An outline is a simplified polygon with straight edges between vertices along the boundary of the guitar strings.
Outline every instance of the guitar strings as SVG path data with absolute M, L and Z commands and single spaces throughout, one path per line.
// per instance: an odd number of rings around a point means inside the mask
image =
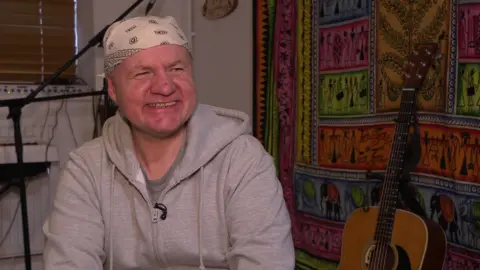
M 372 269 L 372 265 L 376 269 L 381 266 L 381 270 L 385 268 L 388 257 L 388 252 L 390 244 L 383 240 L 388 232 L 391 241 L 398 200 L 399 182 L 405 179 L 400 179 L 405 157 L 405 150 L 402 154 L 400 158 L 392 159 L 397 153 L 400 147 L 407 147 L 408 142 L 410 125 L 414 116 L 414 111 L 416 104 L 416 96 L 418 89 L 405 91 L 402 88 L 402 94 L 400 108 L 397 122 L 394 129 L 395 135 L 393 139 L 389 162 L 382 187 L 381 198 L 377 221 L 378 234 L 378 238 L 375 243 L 375 247 L 372 254 L 371 253 L 373 263 L 369 263 L 369 269 Z M 393 215 L 390 221 L 391 228 L 387 231 L 383 224 L 378 224 L 378 220 L 380 220 L 380 215 L 384 212 L 389 213 L 392 208 L 396 210 L 390 215 Z M 395 195 L 396 199 L 393 203 L 396 204 L 392 207 L 385 208 L 387 203 L 386 196 L 392 196 Z M 398 166 L 393 169 L 395 174 L 391 174 L 392 167 L 390 162 Z M 396 182 L 391 181 L 393 177 L 398 177 Z M 426 50 L 425 51 L 428 55 L 432 54 Z M 396 185 L 395 189 L 391 189 L 393 185 Z M 427 66 L 424 62 L 422 66 Z M 396 138 L 399 136 L 405 136 L 400 138 Z M 408 102 L 404 102 L 407 100 L 411 100 Z M 416 66 L 414 63 L 412 67 Z M 390 192 L 386 192 L 388 189 Z M 385 211 L 379 211 L 383 209 Z M 418 57 L 418 52 L 416 54 Z M 404 109 L 409 109 L 408 111 Z
M 392 143 L 392 147 L 390 155 L 394 168 L 393 176 L 391 172 L 393 166 L 389 166 L 384 182 L 381 194 L 382 194 L 381 202 L 379 210 L 379 214 L 388 214 L 391 207 L 388 203 L 387 199 L 390 199 L 394 195 L 392 191 L 397 190 L 398 193 L 398 185 L 394 190 L 390 190 L 393 186 L 399 184 L 392 181 L 392 177 L 397 177 L 399 172 L 397 171 L 403 163 L 404 156 L 395 158 L 397 151 L 407 143 L 408 137 L 408 131 L 410 126 L 411 114 L 407 113 L 406 109 L 412 109 L 408 106 L 413 107 L 415 100 L 416 91 L 402 91 L 402 100 L 400 106 L 400 111 L 398 117 L 398 122 L 395 126 L 394 140 L 399 140 L 398 136 L 405 136 L 406 138 L 405 142 L 402 140 Z M 386 262 L 388 258 L 389 243 L 382 241 L 382 238 L 386 238 L 388 233 L 392 236 L 391 231 L 393 228 L 395 212 L 393 214 L 392 220 L 388 221 L 392 227 L 390 230 L 381 225 L 379 227 L 379 238 L 373 251 L 373 265 L 376 270 L 380 266 L 382 270 L 386 266 Z M 392 203 L 398 204 L 398 198 Z M 413 100 L 410 102 L 405 102 L 405 100 Z M 384 209 L 383 213 L 380 211 L 380 210 Z M 388 189 L 390 192 L 386 193 Z
M 386 190 L 388 190 L 389 180 L 388 182 L 389 172 L 389 168 L 392 166 L 388 166 L 387 169 L 384 181 L 382 188 L 380 200 L 381 200 L 378 212 L 377 225 L 377 237 L 375 245 L 372 256 L 373 256 L 373 264 L 370 265 L 374 266 L 370 269 L 377 269 L 381 264 L 383 260 L 384 255 L 384 251 L 382 237 L 385 233 L 384 228 L 382 224 L 378 224 L 379 221 L 382 222 L 382 211 L 386 206 L 387 202 L 386 201 Z M 390 154 L 390 162 L 393 162 L 391 158 L 393 152 L 393 147 Z M 395 125 L 395 132 L 398 126 L 399 125 Z M 395 145 L 395 139 L 392 143 L 392 145 Z
M 388 196 L 384 200 L 387 206 L 383 213 L 388 215 L 392 207 L 389 203 L 395 203 L 394 207 L 398 202 L 398 198 L 394 201 L 390 200 L 393 195 L 393 191 L 398 190 L 398 186 L 394 188 L 394 185 L 398 185 L 398 181 L 394 182 L 392 178 L 398 177 L 398 171 L 403 162 L 403 155 L 399 160 L 398 152 L 405 142 L 398 137 L 403 136 L 408 139 L 409 119 L 410 115 L 406 113 L 409 108 L 413 103 L 407 103 L 406 100 L 412 100 L 415 96 L 415 91 L 402 91 L 402 99 L 400 107 L 400 111 L 398 117 L 398 122 L 395 126 L 394 140 L 396 141 L 395 148 L 392 148 L 390 158 L 393 159 L 393 169 L 390 167 L 391 170 L 393 170 L 393 174 L 387 171 L 387 175 L 388 181 L 387 180 L 384 196 Z M 384 240 L 381 244 L 380 269 L 384 269 L 388 259 L 389 243 Z M 386 238 L 388 233 L 391 239 L 394 221 L 395 213 L 394 211 L 392 219 L 385 222 L 390 222 L 392 227 L 388 232 L 386 227 L 382 227 L 382 236 Z M 390 191 L 387 194 L 386 190 Z
M 378 236 L 375 247 L 373 251 L 373 258 L 374 262 L 373 265 L 374 269 L 377 269 L 384 264 L 385 251 L 383 238 L 385 234 L 385 229 L 383 224 L 377 224 L 378 230 Z M 389 179 L 390 175 L 389 171 L 392 166 L 388 166 L 385 177 L 384 182 L 382 186 L 381 199 L 380 207 L 379 208 L 377 221 L 383 222 L 382 215 L 384 211 L 383 211 L 387 206 L 387 192 L 386 192 L 389 188 L 390 183 Z M 390 155 L 390 161 L 393 162 L 392 158 L 391 158 L 394 152 L 393 146 Z M 398 124 L 395 124 L 395 134 L 397 134 Z M 395 138 L 391 145 L 396 147 Z M 402 102 L 401 105 L 402 107 Z
M 385 247 L 386 244 L 383 238 L 385 238 L 387 231 L 383 224 L 377 224 L 378 230 L 377 240 L 375 246 L 373 250 L 373 265 L 374 269 L 378 269 L 380 267 L 384 268 L 388 253 L 388 248 Z M 388 166 L 386 174 L 382 188 L 381 197 L 381 201 L 378 214 L 379 216 L 377 221 L 383 222 L 384 212 L 388 211 L 388 201 L 390 195 L 387 191 L 391 188 L 391 170 L 392 166 Z M 392 143 L 392 147 L 390 155 L 390 162 L 395 163 L 397 162 L 393 158 L 395 154 L 398 147 L 398 143 L 396 143 L 395 137 L 398 136 L 398 133 L 400 126 L 399 122 L 395 125 L 394 140 Z M 401 117 L 401 113 L 405 102 L 401 102 L 400 107 L 399 118 Z M 406 92 L 402 93 L 402 99 L 406 99 L 403 95 L 408 93 Z

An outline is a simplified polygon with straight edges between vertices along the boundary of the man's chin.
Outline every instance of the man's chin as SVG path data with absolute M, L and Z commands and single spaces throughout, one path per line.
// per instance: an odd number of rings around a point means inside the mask
M 178 133 L 184 129 L 184 128 L 183 124 L 175 129 L 167 130 L 158 130 L 152 131 L 150 135 L 155 138 L 162 139 L 167 139 L 173 137 L 178 134 Z
M 189 119 L 185 120 L 187 121 L 183 121 L 174 125 L 172 122 L 172 125 L 165 126 L 161 127 L 153 125 L 149 126 L 151 127 L 146 126 L 140 127 L 131 125 L 132 131 L 135 133 L 139 133 L 152 138 L 157 139 L 168 139 L 177 135 L 178 135 L 179 132 L 184 131 L 189 121 Z
M 145 134 L 153 138 L 158 139 L 167 139 L 176 136 L 180 132 L 184 130 L 186 124 L 182 124 L 175 127 L 170 128 L 166 128 L 158 129 L 160 128 L 145 130 L 140 130 L 140 132 Z

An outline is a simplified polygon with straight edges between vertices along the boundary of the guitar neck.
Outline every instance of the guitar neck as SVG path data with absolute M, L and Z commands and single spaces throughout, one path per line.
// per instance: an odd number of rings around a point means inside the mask
M 396 122 L 390 156 L 384 181 L 382 189 L 379 211 L 375 235 L 375 240 L 390 243 L 397 206 L 399 199 L 399 184 L 403 175 L 404 160 L 409 134 L 409 130 L 413 115 L 416 109 L 416 95 L 418 90 L 422 85 L 426 77 L 434 59 L 438 49 L 438 45 L 433 43 L 428 43 L 424 44 L 417 44 L 410 54 L 404 73 L 404 86 L 402 93 L 400 108 Z
M 414 88 L 404 88 L 402 92 L 402 96 L 400 108 L 396 122 L 389 160 L 382 190 L 382 194 L 376 231 L 375 236 L 376 240 L 389 242 L 393 228 L 394 219 L 397 206 L 399 190 L 399 185 L 402 176 L 404 161 L 408 141 L 410 124 L 415 111 L 416 96 L 417 90 Z

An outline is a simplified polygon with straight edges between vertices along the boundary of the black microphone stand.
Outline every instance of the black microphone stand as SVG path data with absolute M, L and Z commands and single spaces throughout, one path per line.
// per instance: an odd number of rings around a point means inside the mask
M 49 78 L 41 83 L 37 88 L 24 98 L 5 100 L 0 100 L 0 107 L 8 107 L 9 111 L 7 118 L 13 120 L 14 134 L 14 142 L 17 159 L 17 164 L 6 164 L 0 168 L 2 171 L 2 176 L 8 174 L 10 177 L 7 182 L 0 190 L 0 195 L 6 192 L 9 188 L 14 186 L 19 188 L 21 209 L 24 249 L 25 270 L 32 270 L 31 259 L 29 231 L 27 205 L 26 186 L 25 179 L 45 171 L 49 165 L 49 162 L 39 163 L 24 163 L 23 158 L 23 148 L 20 121 L 23 107 L 30 103 L 49 101 L 73 98 L 105 94 L 108 98 L 106 91 L 96 91 L 50 97 L 35 98 L 44 88 L 53 82 L 79 58 L 87 51 L 91 48 L 98 45 L 102 47 L 102 39 L 110 25 L 108 25 L 89 41 L 87 45 L 81 50 L 71 59 L 66 62 L 62 67 Z M 145 0 L 138 0 L 116 19 L 112 24 L 123 19 L 134 9 Z

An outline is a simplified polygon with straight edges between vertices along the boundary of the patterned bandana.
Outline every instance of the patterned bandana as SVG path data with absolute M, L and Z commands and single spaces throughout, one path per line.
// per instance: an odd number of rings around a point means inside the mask
M 141 17 L 136 17 L 113 23 L 107 30 L 103 39 L 105 59 L 104 60 L 104 69 L 106 75 L 110 75 L 116 67 L 122 63 L 128 57 L 144 49 L 159 45 L 172 44 L 183 46 L 190 52 L 188 41 L 184 33 L 180 28 L 174 18 L 169 16 L 162 18 L 154 16 L 143 16 Z

